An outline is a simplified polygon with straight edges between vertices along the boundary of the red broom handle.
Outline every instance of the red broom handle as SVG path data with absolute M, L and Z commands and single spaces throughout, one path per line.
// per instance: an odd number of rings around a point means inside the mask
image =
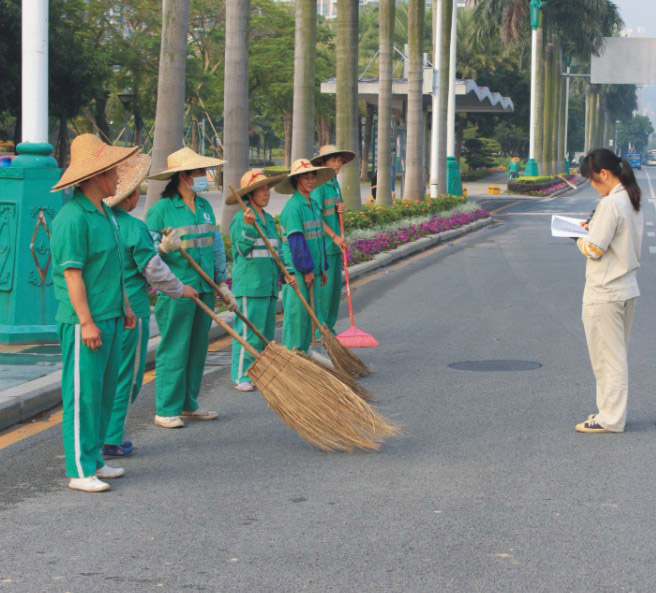
M 242 347 L 246 349 L 256 360 L 260 358 L 261 354 L 240 336 L 227 324 L 209 307 L 201 300 L 197 297 L 194 297 L 194 300 L 199 307 L 206 313 L 232 337 L 240 343 Z
M 344 270 L 346 283 L 348 304 L 349 306 L 349 313 L 350 317 L 351 327 L 355 327 L 354 316 L 351 292 L 350 283 L 350 279 L 348 269 L 347 256 L 346 249 L 342 249 L 342 254 L 343 264 Z M 344 224 L 343 219 L 343 213 L 338 210 L 339 219 L 340 223 L 341 234 L 342 238 L 345 238 Z
M 254 226 L 268 249 L 277 263 L 281 270 L 285 279 L 288 284 L 292 277 L 287 270 L 277 253 L 256 221 L 255 220 Z M 313 310 L 307 302 L 297 286 L 293 286 L 294 291 L 311 318 L 318 328 L 323 327 Z M 231 184 L 229 188 L 233 197 L 234 197 L 245 211 L 248 208 L 234 188 Z

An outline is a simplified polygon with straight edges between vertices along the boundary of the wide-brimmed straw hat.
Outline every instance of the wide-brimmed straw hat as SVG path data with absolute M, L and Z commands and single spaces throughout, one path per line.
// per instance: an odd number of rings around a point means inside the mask
M 261 170 L 249 170 L 241 177 L 240 184 L 240 188 L 236 193 L 243 198 L 254 191 L 262 187 L 267 187 L 271 188 L 287 177 L 287 174 L 281 174 L 273 176 L 266 176 Z M 237 200 L 230 192 L 225 199 L 226 205 L 232 205 L 237 204 Z
M 320 167 L 313 165 L 308 159 L 299 159 L 293 162 L 289 173 L 286 178 L 275 186 L 275 191 L 282 194 L 292 194 L 296 191 L 291 183 L 291 178 L 308 173 L 313 172 L 317 172 L 317 187 L 330 180 L 335 177 L 335 171 L 329 167 Z
M 319 165 L 324 162 L 328 158 L 338 156 L 342 157 L 343 164 L 346 164 L 352 161 L 355 157 L 355 153 L 348 150 L 340 150 L 336 145 L 325 145 L 320 147 L 319 153 L 311 159 L 312 164 Z
M 109 197 L 104 200 L 107 205 L 112 208 L 130 196 L 140 185 L 146 177 L 151 164 L 151 159 L 148 155 L 142 154 L 136 154 L 119 164 L 117 169 L 118 177 L 117 189 L 115 195 Z
M 127 147 L 118 147 L 107 144 L 93 134 L 86 133 L 77 136 L 72 142 L 70 149 L 70 164 L 58 182 L 51 191 L 56 192 L 84 181 L 113 168 L 140 150 L 139 146 Z
M 159 173 L 154 174 L 148 177 L 148 179 L 157 180 L 168 180 L 176 173 L 184 171 L 192 171 L 198 169 L 202 169 L 215 167 L 223 165 L 226 161 L 210 157 L 202 156 L 186 146 L 167 156 L 167 169 Z

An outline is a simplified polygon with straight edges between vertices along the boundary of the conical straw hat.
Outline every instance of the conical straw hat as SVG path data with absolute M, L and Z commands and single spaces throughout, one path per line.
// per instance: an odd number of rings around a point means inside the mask
M 308 159 L 298 159 L 292 163 L 290 172 L 285 179 L 275 186 L 275 191 L 282 194 L 293 194 L 295 190 L 292 185 L 290 179 L 296 176 L 311 172 L 317 172 L 317 180 L 316 187 L 317 187 L 335 177 L 335 171 L 329 167 L 320 167 L 314 166 Z
M 225 163 L 226 161 L 210 157 L 201 156 L 191 149 L 186 146 L 167 156 L 167 169 L 159 173 L 149 176 L 148 179 L 157 180 L 168 180 L 176 173 L 184 171 L 192 171 L 198 169 L 210 168 L 219 166 Z
M 74 185 L 111 169 L 140 150 L 138 146 L 130 147 L 118 147 L 109 145 L 93 134 L 86 133 L 78 136 L 72 141 L 70 149 L 70 163 L 57 184 L 52 188 L 52 192 L 58 191 Z
M 341 156 L 344 164 L 351 162 L 355 157 L 355 153 L 348 150 L 340 150 L 334 145 L 325 145 L 320 147 L 320 152 L 311 159 L 312 164 L 319 165 L 324 161 L 324 159 L 336 156 Z
M 287 177 L 286 173 L 268 177 L 261 170 L 250 170 L 243 175 L 240 181 L 240 189 L 236 192 L 241 198 L 261 187 L 267 186 L 271 188 Z M 233 196 L 231 192 L 227 196 L 225 201 L 226 205 L 233 205 L 237 203 L 237 201 Z
M 117 169 L 118 175 L 118 180 L 116 194 L 104 199 L 105 203 L 110 207 L 114 207 L 131 195 L 147 176 L 151 163 L 151 159 L 148 155 L 140 154 L 136 154 L 119 164 Z

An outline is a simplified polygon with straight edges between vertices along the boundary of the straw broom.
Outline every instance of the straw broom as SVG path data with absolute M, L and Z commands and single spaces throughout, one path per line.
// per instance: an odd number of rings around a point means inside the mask
M 367 389 L 359 384 L 348 374 L 308 355 L 294 349 L 294 353 L 317 365 L 323 370 L 328 372 L 343 382 L 365 401 L 376 401 L 374 395 Z M 184 248 L 180 247 L 179 251 L 195 271 L 211 286 L 214 291 L 223 301 L 226 305 L 229 304 L 229 300 L 219 287 L 205 272 L 196 261 L 191 258 Z M 266 338 L 259 330 L 239 309 L 235 309 L 234 314 L 239 317 L 264 345 L 268 346 L 270 343 Z
M 274 412 L 294 431 L 314 445 L 325 451 L 378 450 L 386 437 L 397 436 L 400 431 L 399 427 L 387 420 L 359 397 L 344 383 L 333 375 L 324 371 L 319 367 L 274 342 L 270 343 L 261 355 L 243 339 L 202 301 L 195 297 L 195 303 L 256 358 L 247 373 Z
M 371 373 L 371 369 L 358 357 L 340 343 L 327 326 L 319 321 L 314 312 L 305 299 L 298 286 L 293 286 L 295 293 L 311 318 L 321 332 L 324 346 L 335 366 L 354 377 L 362 377 L 367 376 Z M 279 266 L 287 283 L 291 280 L 291 276 L 283 263 L 258 224 L 254 222 L 255 227 L 266 246 Z M 229 186 L 232 195 L 245 210 L 248 208 L 233 186 Z

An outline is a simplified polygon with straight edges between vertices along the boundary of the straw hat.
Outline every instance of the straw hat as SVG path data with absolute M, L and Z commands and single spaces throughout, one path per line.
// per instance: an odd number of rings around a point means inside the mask
M 314 166 L 308 159 L 298 159 L 292 163 L 290 172 L 285 179 L 275 186 L 275 191 L 282 194 L 292 194 L 296 191 L 291 183 L 290 178 L 312 172 L 317 172 L 317 187 L 330 180 L 335 177 L 335 171 L 329 167 L 320 167 Z
M 355 157 L 355 153 L 348 150 L 340 150 L 334 145 L 325 145 L 320 147 L 319 153 L 311 159 L 312 164 L 319 165 L 327 158 L 337 156 L 341 156 L 343 160 L 343 164 L 346 164 L 352 161 Z
M 287 177 L 286 173 L 268 177 L 261 170 L 250 170 L 243 175 L 240 181 L 240 189 L 236 192 L 242 198 L 259 188 L 267 186 L 270 188 L 277 184 Z M 226 205 L 232 205 L 237 204 L 237 201 L 230 192 L 227 196 L 225 201 Z
M 111 169 L 140 150 L 138 146 L 130 147 L 118 147 L 109 145 L 93 134 L 86 133 L 77 136 L 72 142 L 70 149 L 70 163 L 57 184 L 50 191 L 55 192 L 72 186 Z
M 151 163 L 151 158 L 144 154 L 136 154 L 120 164 L 117 169 L 118 175 L 118 181 L 115 195 L 104 199 L 105 203 L 111 208 L 117 205 L 131 195 L 147 176 Z
M 148 179 L 157 180 L 168 180 L 176 173 L 184 171 L 192 171 L 196 169 L 210 168 L 219 166 L 225 163 L 226 161 L 210 157 L 201 156 L 191 149 L 186 146 L 167 156 L 167 169 L 159 173 L 149 176 Z

